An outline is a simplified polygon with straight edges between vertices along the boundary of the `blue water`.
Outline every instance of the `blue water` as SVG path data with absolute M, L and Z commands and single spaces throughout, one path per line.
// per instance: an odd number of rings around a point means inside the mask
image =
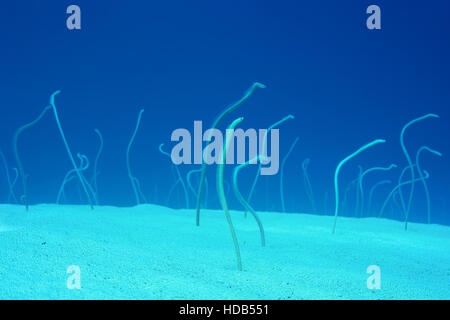
M 368 1 L 326 1 L 302 3 L 298 1 L 169 1 L 76 1 L 82 12 L 82 30 L 67 30 L 66 23 L 68 1 L 1 2 L 0 7 L 0 86 L 1 106 L 0 147 L 4 153 L 13 179 L 16 165 L 11 141 L 17 128 L 35 119 L 47 104 L 53 91 L 62 90 L 55 100 L 63 128 L 73 154 L 83 153 L 91 160 L 91 167 L 84 173 L 89 181 L 93 175 L 92 166 L 100 143 L 93 129 L 100 129 L 104 139 L 104 149 L 98 164 L 98 200 L 103 205 L 129 206 L 137 204 L 127 173 L 125 153 L 140 109 L 145 109 L 130 156 L 133 173 L 139 180 L 143 193 L 149 202 L 180 208 L 185 206 L 183 190 L 178 187 L 169 199 L 168 193 L 175 180 L 170 160 L 158 151 L 159 144 L 164 143 L 167 152 L 175 144 L 169 140 L 172 131 L 180 127 L 193 131 L 193 120 L 202 120 L 205 130 L 226 106 L 239 99 L 255 80 L 264 84 L 268 88 L 256 90 L 250 98 L 220 124 L 222 130 L 238 117 L 244 117 L 241 128 L 265 128 L 289 114 L 296 116 L 280 126 L 280 162 L 297 136 L 299 141 L 286 163 L 284 185 L 287 212 L 313 212 L 304 188 L 301 162 L 310 157 L 309 174 L 317 206 L 316 214 L 334 214 L 334 170 L 339 162 L 364 144 L 379 138 L 388 140 L 359 155 L 344 166 L 339 177 L 342 199 L 346 187 L 358 174 L 358 165 L 366 169 L 376 166 L 399 165 L 394 171 L 371 173 L 365 180 L 365 200 L 371 186 L 381 180 L 390 179 L 392 183 L 379 188 L 374 196 L 374 207 L 379 207 L 396 183 L 401 170 L 408 164 L 400 148 L 399 136 L 403 125 L 415 118 L 430 113 L 438 114 L 440 119 L 427 119 L 410 127 L 405 135 L 405 142 L 413 160 L 419 147 L 425 145 L 443 153 L 442 157 L 423 152 L 420 166 L 429 172 L 428 186 L 430 190 L 432 223 L 450 224 L 449 206 L 450 170 L 447 157 L 450 153 L 450 75 L 449 1 L 377 1 L 382 13 L 382 30 L 367 30 L 366 23 Z M 52 114 L 48 113 L 38 124 L 21 135 L 18 148 L 27 176 L 30 204 L 54 203 L 64 176 L 72 167 Z M 256 210 L 281 211 L 279 175 L 260 177 L 252 203 Z M 410 221 L 426 222 L 426 206 L 423 186 L 417 183 Z M 86 203 L 86 198 L 74 179 L 67 184 L 65 203 Z M 208 166 L 208 208 L 219 208 L 214 183 L 216 166 Z M 339 214 L 345 216 L 366 216 L 375 214 L 355 212 L 356 189 L 350 189 L 346 206 Z M 240 175 L 240 189 L 247 195 L 256 170 L 253 166 Z M 8 186 L 3 164 L 0 170 L 0 202 L 8 202 Z M 385 216 L 402 221 L 403 214 L 398 206 L 389 204 Z M 242 208 L 230 190 L 227 201 L 232 209 Z M 14 190 L 18 199 L 24 193 L 19 179 Z M 183 176 L 198 165 L 180 165 Z M 231 183 L 232 166 L 226 166 L 225 180 Z M 191 208 L 195 202 L 191 193 Z

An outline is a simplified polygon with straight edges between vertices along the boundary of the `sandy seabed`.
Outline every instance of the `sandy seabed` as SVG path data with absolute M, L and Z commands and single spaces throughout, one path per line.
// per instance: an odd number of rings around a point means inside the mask
M 338 218 L 336 235 L 331 233 L 333 218 L 329 216 L 259 212 L 266 232 L 266 247 L 261 247 L 258 228 L 252 217 L 244 218 L 243 212 L 231 211 L 241 250 L 243 271 L 237 271 L 235 252 L 227 223 L 223 212 L 218 210 L 202 210 L 200 227 L 195 227 L 195 210 L 177 210 L 155 205 L 144 205 L 128 208 L 102 206 L 91 210 L 86 206 L 56 205 L 33 205 L 27 214 L 21 205 L 0 205 L 0 299 L 450 299 L 450 227 L 410 223 L 406 232 L 402 222 L 372 218 Z M 381 271 L 381 290 L 367 289 L 367 267 L 371 265 L 378 265 Z M 81 289 L 68 290 L 67 285 L 67 268 L 72 265 L 79 266 L 81 273 Z

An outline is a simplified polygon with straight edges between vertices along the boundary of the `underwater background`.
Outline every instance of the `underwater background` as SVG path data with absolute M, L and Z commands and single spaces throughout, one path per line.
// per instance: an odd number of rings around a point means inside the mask
M 1 106 L 0 144 L 13 178 L 16 165 L 12 145 L 14 133 L 21 126 L 35 119 L 48 103 L 50 94 L 61 89 L 56 99 L 60 120 L 73 154 L 84 153 L 93 164 L 100 142 L 94 130 L 100 130 L 104 139 L 104 148 L 98 163 L 98 196 L 100 205 L 133 206 L 136 202 L 127 172 L 125 155 L 140 109 L 145 109 L 130 155 L 132 169 L 148 202 L 179 208 L 185 207 L 182 189 L 178 188 L 168 196 L 175 179 L 170 160 L 157 150 L 162 142 L 170 152 L 172 131 L 178 128 L 193 130 L 193 120 L 203 120 L 204 131 L 227 105 L 239 99 L 255 80 L 268 86 L 258 90 L 238 109 L 224 119 L 221 130 L 239 116 L 245 117 L 240 128 L 266 128 L 291 113 L 295 118 L 280 125 L 280 164 L 296 137 L 300 140 L 286 162 L 284 182 L 287 213 L 303 212 L 332 215 L 334 211 L 334 171 L 339 161 L 363 145 L 377 138 L 387 139 L 386 143 L 365 151 L 343 166 L 339 180 L 342 198 L 347 184 L 359 176 L 358 164 L 364 169 L 396 163 L 399 167 L 387 172 L 375 172 L 365 178 L 366 191 L 377 182 L 388 178 L 393 183 L 379 188 L 374 195 L 374 206 L 379 207 L 397 182 L 400 172 L 407 164 L 399 143 L 400 130 L 408 122 L 427 113 L 439 114 L 440 119 L 428 119 L 411 126 L 405 135 L 405 143 L 413 158 L 418 148 L 425 145 L 442 153 L 442 158 L 428 153 L 422 153 L 421 167 L 429 172 L 428 186 L 430 191 L 432 223 L 449 225 L 450 168 L 448 158 L 450 151 L 450 40 L 449 1 L 376 1 L 382 13 L 382 30 L 367 30 L 365 9 L 374 1 L 322 1 L 312 2 L 290 1 L 169 1 L 44 1 L 4 2 L 0 3 L 0 86 Z M 19 150 L 27 176 L 30 204 L 55 203 L 59 188 L 65 175 L 72 167 L 52 114 L 48 113 L 36 126 L 20 135 Z M 260 177 L 252 203 L 257 211 L 281 211 L 280 194 L 280 179 L 280 174 Z M 426 204 L 422 185 L 417 182 L 410 220 L 416 222 L 426 222 Z M 66 9 L 71 3 L 80 6 L 82 15 L 82 30 L 68 30 L 66 26 Z M 305 158 L 311 158 L 308 171 L 317 207 L 314 213 L 305 191 L 301 166 Z M 76 181 L 67 184 L 65 203 L 78 204 L 87 202 Z M 215 165 L 208 168 L 209 193 L 208 208 L 219 209 L 214 183 Z M 240 182 L 241 192 L 248 194 L 257 166 L 242 171 Z M 8 185 L 3 164 L 0 168 L 0 202 L 8 202 Z M 356 189 L 351 189 L 343 216 L 359 216 L 355 209 Z M 402 214 L 394 203 L 386 211 L 386 217 L 403 221 Z M 227 199 L 231 208 L 242 210 L 231 190 Z M 197 165 L 181 165 L 182 177 Z M 231 184 L 231 166 L 226 166 L 225 179 Z M 18 180 L 15 191 L 18 198 L 23 192 Z M 89 179 L 93 176 L 92 165 L 84 175 Z

